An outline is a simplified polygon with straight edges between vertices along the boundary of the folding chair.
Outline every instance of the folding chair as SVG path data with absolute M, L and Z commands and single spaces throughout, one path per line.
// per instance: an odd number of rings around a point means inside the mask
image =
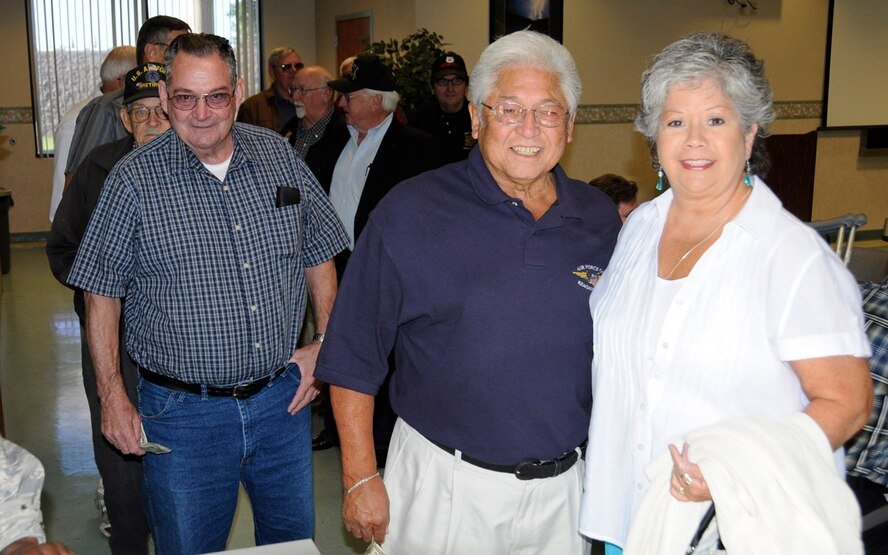
M 847 266 L 851 257 L 856 230 L 867 223 L 867 218 L 865 214 L 857 214 L 855 215 L 850 213 L 839 217 L 827 220 L 813 221 L 807 224 L 813 228 L 823 237 L 828 241 L 831 236 L 835 235 L 836 239 L 835 252 L 844 263 Z

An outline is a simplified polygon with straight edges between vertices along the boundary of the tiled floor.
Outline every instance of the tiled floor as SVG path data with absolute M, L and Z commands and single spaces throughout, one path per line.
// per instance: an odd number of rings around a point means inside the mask
M 3 295 L 0 304 L 0 382 L 8 438 L 29 450 L 43 462 L 46 472 L 43 499 L 43 511 L 48 537 L 65 543 L 82 555 L 110 553 L 106 541 L 98 530 L 98 515 L 93 499 L 97 478 L 90 442 L 88 409 L 82 386 L 80 364 L 79 326 L 71 305 L 71 292 L 55 281 L 49 270 L 42 245 L 14 246 L 12 250 L 11 273 L 2 277 Z M 315 454 L 316 544 L 323 555 L 344 555 L 362 552 L 364 546 L 345 533 L 340 520 L 341 500 L 340 465 L 338 448 Z M 229 544 L 229 549 L 253 545 L 252 519 L 247 500 L 242 496 Z

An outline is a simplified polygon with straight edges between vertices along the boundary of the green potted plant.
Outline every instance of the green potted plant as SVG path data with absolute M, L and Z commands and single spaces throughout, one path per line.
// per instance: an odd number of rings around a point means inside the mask
M 368 45 L 367 52 L 378 55 L 392 68 L 398 84 L 402 107 L 409 115 L 432 99 L 429 91 L 431 68 L 436 58 L 444 53 L 443 46 L 446 46 L 441 35 L 422 28 L 401 40 L 376 41 Z

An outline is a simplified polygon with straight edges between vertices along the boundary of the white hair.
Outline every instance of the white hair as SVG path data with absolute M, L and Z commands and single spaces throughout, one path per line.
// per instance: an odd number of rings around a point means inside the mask
M 382 103 L 381 105 L 382 109 L 388 113 L 392 113 L 396 110 L 400 100 L 400 96 L 397 91 L 381 91 L 370 89 L 363 89 L 366 93 L 382 97 Z
M 470 98 L 477 107 L 487 99 L 494 89 L 502 71 L 517 67 L 537 67 L 554 73 L 558 78 L 562 92 L 568 104 L 567 108 L 570 113 L 574 113 L 580 101 L 582 86 L 575 62 L 569 51 L 562 45 L 546 35 L 534 31 L 524 30 L 505 35 L 489 45 L 482 53 L 472 72 L 470 80 Z
M 100 77 L 103 85 L 108 85 L 121 78 L 125 77 L 128 71 L 135 68 L 137 64 L 136 59 L 136 48 L 132 46 L 118 46 L 110 51 L 102 62 L 100 69 Z

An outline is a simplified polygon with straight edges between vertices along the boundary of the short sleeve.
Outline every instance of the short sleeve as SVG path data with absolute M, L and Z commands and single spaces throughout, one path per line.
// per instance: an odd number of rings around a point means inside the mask
M 79 249 L 68 279 L 69 285 L 104 296 L 116 298 L 124 297 L 133 272 L 139 223 L 139 203 L 134 187 L 127 184 L 137 178 L 121 170 L 122 164 L 118 164 L 108 177 Z
M 399 309 L 402 297 L 401 283 L 393 261 L 386 251 L 379 226 L 371 219 L 361 236 L 349 261 L 327 330 L 324 346 L 319 355 L 316 376 L 323 381 L 372 395 L 376 394 L 388 372 L 388 356 L 393 348 L 399 320 Z
M 774 326 L 778 352 L 781 359 L 787 361 L 845 355 L 865 357 L 870 356 L 870 348 L 863 330 L 863 317 L 859 290 L 853 277 L 826 244 L 811 230 L 794 230 L 786 236 L 777 249 L 770 279 L 769 319 Z

